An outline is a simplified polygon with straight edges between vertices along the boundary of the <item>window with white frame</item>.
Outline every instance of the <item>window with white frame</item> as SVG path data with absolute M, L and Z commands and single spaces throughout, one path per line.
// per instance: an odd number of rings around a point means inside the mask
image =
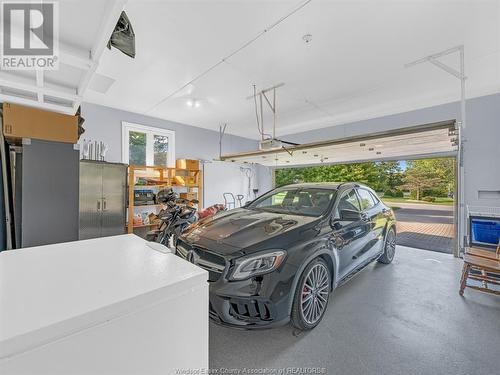
M 122 162 L 131 165 L 140 165 L 166 167 L 175 167 L 175 131 L 125 122 L 122 122 Z

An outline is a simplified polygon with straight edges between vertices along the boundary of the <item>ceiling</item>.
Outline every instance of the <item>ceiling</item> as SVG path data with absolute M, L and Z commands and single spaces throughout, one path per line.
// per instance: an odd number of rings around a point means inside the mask
M 391 1 L 299 0 L 263 1 L 249 0 L 151 1 L 143 0 L 87 1 L 60 0 L 61 70 L 46 73 L 41 77 L 33 72 L 0 72 L 0 100 L 17 90 L 29 90 L 30 101 L 73 114 L 81 100 L 215 130 L 223 123 L 228 123 L 226 132 L 258 139 L 253 100 L 246 99 L 253 94 L 253 84 L 260 90 L 284 82 L 277 92 L 277 136 L 350 122 L 457 100 L 460 94 L 458 80 L 430 64 L 404 68 L 406 63 L 455 46 L 464 44 L 468 97 L 500 92 L 500 0 L 395 0 Z M 108 50 L 105 45 L 123 7 L 128 14 L 136 35 L 136 58 L 132 59 L 115 49 Z M 458 55 L 449 55 L 441 61 L 458 67 Z M 265 129 L 268 133 L 273 119 L 265 107 Z M 313 37 L 308 44 L 302 39 L 307 33 Z M 55 98 L 57 103 L 45 103 L 45 99 Z
M 222 156 L 221 160 L 239 163 L 255 163 L 270 167 L 291 167 L 317 165 L 323 164 L 327 165 L 345 163 L 388 160 L 401 160 L 416 159 L 424 157 L 451 156 L 456 154 L 458 148 L 454 120 L 445 122 L 392 131 L 389 133 L 373 134 L 369 137 L 361 136 L 307 144 L 303 144 L 296 146 L 286 146 L 280 149 L 255 151 Z
M 300 0 L 264 1 L 151 1 L 129 0 L 125 7 L 136 33 L 137 57 L 133 60 L 115 50 L 104 51 L 97 72 L 116 80 L 105 94 L 87 90 L 84 100 L 141 113 L 156 117 L 216 130 L 223 123 L 228 123 L 227 132 L 258 139 L 253 100 L 246 99 L 253 93 L 253 84 L 262 89 L 281 83 L 285 85 L 277 90 L 277 136 L 435 105 L 460 99 L 460 85 L 458 80 L 430 64 L 404 68 L 406 63 L 455 46 L 464 44 L 468 97 L 500 92 L 500 1 L 399 0 L 395 1 L 332 1 L 313 0 L 304 5 Z M 449 55 L 443 61 L 458 68 L 458 55 Z M 263 123 L 269 132 L 272 121 L 268 110 Z M 199 107 L 186 105 L 189 100 L 199 100 Z M 304 34 L 312 34 L 310 44 L 303 41 Z
M 59 38 L 59 70 L 4 70 L 0 71 L 0 100 L 39 107 L 69 114 L 74 114 L 81 103 L 84 94 L 91 83 L 102 53 L 126 1 L 122 0 L 105 1 L 95 0 L 78 1 L 74 0 L 57 0 L 59 16 L 58 20 Z M 20 29 L 20 24 L 12 26 Z

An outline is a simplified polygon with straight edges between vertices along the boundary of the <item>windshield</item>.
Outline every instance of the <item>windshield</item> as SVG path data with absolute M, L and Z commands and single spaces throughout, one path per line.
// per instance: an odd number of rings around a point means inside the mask
M 274 190 L 253 201 L 247 208 L 261 210 L 271 212 L 318 217 L 325 213 L 330 205 L 336 191 L 331 189 L 309 188 L 296 188 L 298 187 L 288 188 L 285 187 L 280 189 Z

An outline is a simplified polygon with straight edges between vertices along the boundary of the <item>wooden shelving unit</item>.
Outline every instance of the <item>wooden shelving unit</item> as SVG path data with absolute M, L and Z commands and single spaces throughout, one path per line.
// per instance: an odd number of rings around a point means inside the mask
M 133 233 L 135 229 L 153 227 L 157 224 L 151 224 L 133 225 L 135 212 L 137 208 L 146 207 L 159 209 L 163 206 L 160 204 L 134 205 L 134 196 L 136 190 L 151 188 L 157 192 L 162 189 L 172 187 L 176 192 L 195 193 L 196 198 L 199 202 L 198 207 L 203 207 L 202 180 L 202 171 L 200 170 L 155 167 L 151 166 L 134 166 L 132 165 L 128 167 L 128 186 L 127 229 L 128 233 Z M 136 184 L 141 179 L 148 182 L 146 184 Z

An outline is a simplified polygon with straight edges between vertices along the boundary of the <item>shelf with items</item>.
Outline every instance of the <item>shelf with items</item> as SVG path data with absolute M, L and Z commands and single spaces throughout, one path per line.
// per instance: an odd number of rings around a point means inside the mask
M 181 198 L 190 199 L 188 200 L 196 199 L 199 201 L 198 206 L 202 208 L 202 171 L 199 169 L 175 168 L 165 168 L 153 166 L 135 166 L 131 165 L 128 169 L 128 195 L 127 218 L 127 233 L 133 233 L 134 229 L 150 227 L 158 225 L 158 223 L 144 223 L 141 221 L 147 218 L 154 212 L 149 213 L 145 212 L 141 212 L 141 220 L 136 219 L 134 224 L 134 219 L 139 211 L 156 210 L 156 215 L 163 205 L 156 202 L 156 193 L 162 189 L 171 188 L 179 194 Z M 140 190 L 143 190 L 148 203 L 144 204 L 135 204 Z

